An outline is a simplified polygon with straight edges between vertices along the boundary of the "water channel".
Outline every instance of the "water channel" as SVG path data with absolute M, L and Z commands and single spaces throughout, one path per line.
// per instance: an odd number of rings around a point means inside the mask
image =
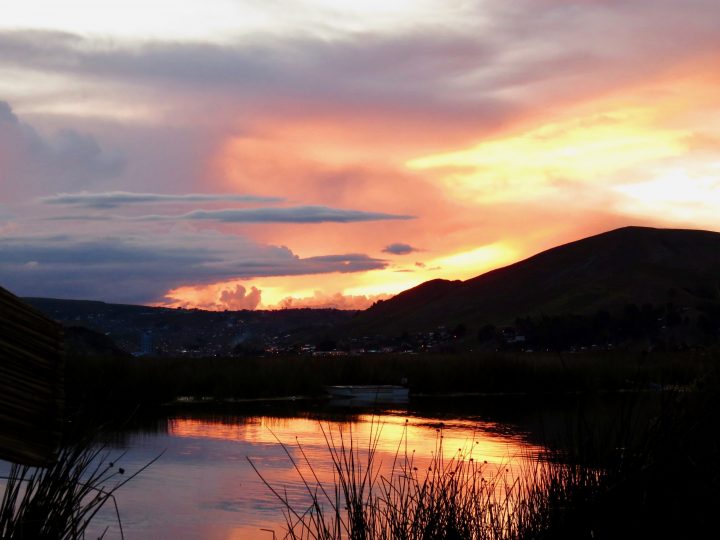
M 549 441 L 560 441 L 571 412 L 579 410 L 578 398 L 568 397 L 554 400 L 506 397 L 413 401 L 409 404 L 368 408 L 337 408 L 322 402 L 299 402 L 290 404 L 216 405 L 171 408 L 160 416 L 139 421 L 109 439 L 107 447 L 111 457 L 125 453 L 117 462 L 129 475 L 162 453 L 159 459 L 115 494 L 125 538 L 139 540 L 162 539 L 255 540 L 282 538 L 285 525 L 281 505 L 248 462 L 250 458 L 267 482 L 303 509 L 308 503 L 307 493 L 287 453 L 308 472 L 303 453 L 322 483 L 332 483 L 333 474 L 326 437 L 353 441 L 364 449 L 372 438 L 377 438 L 376 463 L 387 469 L 396 455 L 412 454 L 420 468 L 439 450 L 448 460 L 459 454 L 486 462 L 487 474 L 515 474 L 523 461 L 538 455 Z M 114 510 L 109 504 L 95 519 L 88 537 L 95 537 L 107 527 L 106 539 L 121 538 Z

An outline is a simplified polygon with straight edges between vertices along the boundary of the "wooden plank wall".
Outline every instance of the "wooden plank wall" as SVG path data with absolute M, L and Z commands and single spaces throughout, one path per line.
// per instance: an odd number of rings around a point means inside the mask
M 22 301 L 0 286 L 0 459 L 36 466 L 47 465 L 55 459 L 61 434 L 64 393 L 64 361 L 62 341 L 62 327 Z

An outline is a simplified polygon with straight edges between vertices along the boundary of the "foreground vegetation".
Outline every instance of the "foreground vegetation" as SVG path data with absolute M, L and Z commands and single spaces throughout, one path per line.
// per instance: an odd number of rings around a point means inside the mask
M 298 463 L 286 446 L 286 451 L 305 487 L 310 504 L 307 508 L 296 507 L 284 491 L 269 484 L 251 461 L 252 466 L 281 503 L 284 510 L 288 537 L 294 539 L 348 539 L 449 540 L 453 539 L 498 540 L 542 537 L 557 527 L 560 509 L 579 504 L 596 496 L 605 481 L 606 472 L 600 469 L 528 459 L 521 470 L 497 469 L 473 454 L 473 446 L 449 458 L 445 457 L 442 432 L 438 435 L 435 451 L 429 461 L 424 461 L 406 449 L 401 453 L 402 439 L 390 468 L 378 462 L 376 455 L 381 429 L 377 429 L 366 445 L 340 431 L 334 433 L 329 427 L 323 430 L 334 471 L 335 484 L 329 487 L 321 483 L 301 447 L 299 451 L 306 463 Z
M 121 537 L 123 537 L 122 525 L 118 508 L 114 495 L 116 491 L 152 464 L 153 460 L 140 470 L 128 475 L 116 461 L 123 456 L 111 457 L 109 452 L 91 438 L 63 445 L 55 462 L 46 467 L 32 467 L 13 464 L 7 476 L 3 477 L 4 489 L 0 507 L 0 538 L 11 540 L 73 540 L 85 537 L 87 530 L 96 514 L 110 501 L 113 505 Z
M 715 371 L 701 380 L 696 391 L 672 394 L 649 421 L 628 410 L 603 427 L 580 421 L 569 429 L 563 450 L 527 460 L 519 470 L 493 470 L 470 450 L 445 459 L 440 433 L 434 453 L 425 462 L 411 452 L 399 450 L 390 467 L 377 462 L 376 453 L 379 431 L 368 442 L 356 440 L 351 432 L 325 431 L 329 460 L 334 468 L 334 484 L 322 485 L 301 447 L 295 453 L 286 447 L 286 453 L 306 487 L 307 507 L 290 500 L 282 487 L 266 483 L 284 507 L 288 538 L 349 539 L 514 539 L 572 539 L 701 538 L 716 535 L 715 511 L 720 501 L 720 439 L 715 422 L 720 411 L 720 379 Z

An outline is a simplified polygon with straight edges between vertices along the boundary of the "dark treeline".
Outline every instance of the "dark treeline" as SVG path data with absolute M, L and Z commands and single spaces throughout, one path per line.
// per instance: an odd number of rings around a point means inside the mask
M 100 358 L 68 357 L 67 384 L 67 400 L 72 407 L 103 405 L 110 407 L 129 408 L 139 405 L 158 405 L 186 396 L 198 399 L 261 398 L 288 396 L 324 396 L 324 385 L 349 384 L 398 384 L 406 378 L 413 394 L 480 393 L 546 393 L 611 391 L 621 389 L 656 389 L 663 385 L 686 385 L 692 383 L 715 363 L 711 351 L 697 351 L 645 353 L 630 352 L 567 354 L 484 353 L 406 355 L 324 356 L 289 356 L 218 358 Z
M 661 305 L 643 305 L 629 304 L 617 312 L 601 310 L 589 315 L 575 314 L 566 314 L 518 317 L 513 327 L 497 328 L 491 325 L 484 326 L 476 334 L 480 342 L 494 342 L 505 348 L 531 348 L 535 350 L 566 351 L 587 348 L 605 349 L 612 348 L 623 348 L 665 350 L 678 350 L 714 344 L 720 339 L 720 306 L 710 303 L 694 310 L 679 307 L 672 303 Z

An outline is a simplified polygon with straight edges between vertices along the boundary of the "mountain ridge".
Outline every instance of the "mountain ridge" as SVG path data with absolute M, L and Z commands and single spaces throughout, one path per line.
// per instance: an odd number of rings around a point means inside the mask
M 704 302 L 720 302 L 720 233 L 693 229 L 669 229 L 629 226 L 616 229 L 554 247 L 507 266 L 490 271 L 465 281 L 433 280 L 403 292 L 360 313 L 353 323 L 352 333 L 389 332 L 430 329 L 442 325 L 463 323 L 482 324 L 509 324 L 517 317 L 569 313 L 588 313 L 600 309 L 618 309 L 629 303 L 674 303 L 695 307 Z

